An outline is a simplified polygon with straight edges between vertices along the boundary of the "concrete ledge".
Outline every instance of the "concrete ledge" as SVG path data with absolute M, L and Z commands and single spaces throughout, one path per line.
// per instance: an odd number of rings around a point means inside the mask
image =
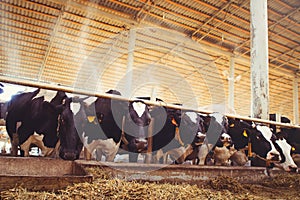
M 37 191 L 54 191 L 65 188 L 69 185 L 76 183 L 83 182 L 91 182 L 93 178 L 92 175 L 87 174 L 83 168 L 79 165 L 74 162 L 70 161 L 66 161 L 58 159 L 54 159 L 38 157 L 0 157 L 0 190 L 4 190 L 16 187 L 21 186 L 30 190 Z
M 219 176 L 226 176 L 231 177 L 236 179 L 242 183 L 257 183 L 267 176 L 265 174 L 265 168 L 261 167 L 238 167 L 216 166 L 207 166 L 185 165 L 169 165 L 151 164 L 129 163 L 117 163 L 101 162 L 93 161 L 77 160 L 75 162 L 85 167 L 99 167 L 106 171 L 111 173 L 118 178 L 122 179 L 155 182 L 181 183 L 185 182 L 186 183 L 201 185 L 206 181 L 212 178 Z M 272 169 L 272 175 L 287 172 L 277 169 Z

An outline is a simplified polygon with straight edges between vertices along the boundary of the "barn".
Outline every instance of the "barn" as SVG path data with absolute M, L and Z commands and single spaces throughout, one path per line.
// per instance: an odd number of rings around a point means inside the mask
M 141 97 L 149 97 L 152 105 L 156 98 L 162 99 L 167 106 L 179 104 L 186 109 L 208 113 L 216 111 L 229 116 L 238 116 L 245 119 L 250 116 L 254 121 L 267 122 L 269 114 L 274 113 L 291 119 L 293 125 L 299 124 L 299 105 L 300 35 L 300 2 L 296 0 L 220 0 L 73 0 L 1 0 L 1 21 L 0 82 L 4 85 L 3 90 L 13 85 L 23 86 L 25 90 L 39 87 L 51 91 L 61 90 L 73 95 L 106 96 L 106 91 L 113 89 L 120 91 L 126 100 Z

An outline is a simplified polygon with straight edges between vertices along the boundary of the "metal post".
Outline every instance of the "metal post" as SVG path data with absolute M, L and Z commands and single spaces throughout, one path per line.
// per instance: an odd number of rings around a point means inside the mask
M 296 75 L 293 81 L 293 106 L 294 120 L 294 124 L 299 124 L 299 103 L 298 98 L 299 100 L 298 89 L 298 76 Z
M 136 37 L 136 31 L 135 29 L 131 29 L 129 32 L 129 36 L 128 51 L 127 65 L 126 76 L 126 81 L 125 92 L 124 96 L 129 97 L 131 97 L 132 83 L 133 70 L 134 56 L 135 43 Z
M 229 107 L 232 109 L 234 109 L 234 80 L 235 82 L 234 73 L 234 65 L 235 63 L 234 56 L 232 56 L 230 57 L 230 61 L 229 78 L 229 93 L 228 97 Z
M 269 85 L 268 74 L 269 70 L 268 61 L 268 26 L 267 22 L 268 18 L 267 13 L 267 0 L 250 0 L 251 24 L 251 72 L 251 116 L 257 118 L 268 119 L 269 111 Z

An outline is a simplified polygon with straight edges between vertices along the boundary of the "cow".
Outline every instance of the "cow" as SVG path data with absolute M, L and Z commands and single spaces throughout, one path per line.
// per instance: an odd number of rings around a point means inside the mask
M 227 133 L 228 131 L 228 122 L 227 117 L 220 113 L 215 112 L 217 113 L 212 113 L 206 116 L 203 116 L 204 120 L 204 125 L 206 132 L 206 136 L 204 142 L 204 144 L 200 146 L 198 154 L 199 162 L 200 165 L 208 164 L 212 158 L 215 149 L 216 147 L 218 152 L 218 148 L 222 148 L 224 145 L 226 148 L 231 145 L 231 139 Z M 216 156 L 220 155 L 220 153 L 219 152 Z
M 257 166 L 266 167 L 269 169 L 275 166 L 282 168 L 286 171 L 297 171 L 297 168 L 288 151 L 292 148 L 284 139 L 276 137 L 268 126 L 264 125 L 256 124 L 255 123 L 232 118 L 229 121 L 229 129 L 228 133 L 231 137 L 234 145 L 237 150 L 245 149 L 251 161 L 251 166 Z
M 191 159 L 192 160 L 196 159 L 195 152 L 197 152 L 197 148 L 199 145 L 199 140 L 203 139 L 204 129 L 202 125 L 203 120 L 197 112 L 191 111 L 182 111 L 178 109 L 171 108 L 167 108 L 163 106 L 155 106 L 151 111 L 151 115 L 154 121 L 153 124 L 153 149 L 155 156 L 154 162 L 158 163 L 160 158 L 163 157 L 163 162 L 166 163 L 167 161 L 167 156 L 170 155 L 173 159 L 175 164 L 180 164 L 187 160 Z
M 129 162 L 136 162 L 138 157 L 138 154 L 144 152 L 148 149 L 148 129 L 151 121 L 151 117 L 149 109 L 149 106 L 146 104 L 141 100 L 135 100 L 129 102 L 124 121 L 124 138 L 122 141 L 121 148 L 128 150 L 129 154 Z
M 137 155 L 147 149 L 148 126 L 151 120 L 151 118 L 148 107 L 144 102 L 140 100 L 128 101 L 113 99 L 105 97 L 98 97 L 95 102 L 94 102 L 88 106 L 83 106 L 81 110 L 77 116 L 75 115 L 76 120 L 80 118 L 81 123 L 78 123 L 78 130 L 80 130 L 79 136 L 80 135 L 85 147 L 89 153 L 93 153 L 96 149 L 96 159 L 99 161 L 104 154 L 106 161 L 113 161 L 120 147 L 129 153 L 129 161 L 133 162 L 137 161 Z M 110 90 L 105 93 L 117 95 L 121 95 L 120 91 Z
M 118 152 L 121 141 L 122 135 L 123 117 L 125 114 L 127 102 L 118 100 L 114 100 L 110 98 L 104 97 L 99 97 L 89 105 L 82 105 L 81 108 L 82 110 L 77 114 L 75 118 L 80 122 L 78 129 L 81 129 L 80 134 L 85 147 L 87 151 L 85 155 L 87 159 L 90 159 L 91 154 L 96 150 L 96 159 L 100 161 L 103 154 L 105 157 L 106 161 L 113 161 L 117 152 Z M 105 93 L 121 96 L 121 92 L 114 90 L 110 90 Z
M 269 126 L 272 127 L 274 134 L 279 138 L 285 139 L 286 140 L 288 144 L 290 144 L 292 148 L 291 150 L 292 156 L 294 160 L 298 167 L 300 167 L 300 162 L 299 158 L 300 152 L 300 129 L 298 128 L 291 128 L 281 127 L 279 132 L 278 130 L 277 132 L 277 127 L 274 125 Z M 284 116 L 280 116 L 280 122 L 282 123 L 286 123 L 290 124 L 291 122 L 292 121 L 288 118 Z M 275 121 L 276 121 L 276 114 L 270 114 L 270 120 Z
M 164 106 L 155 106 L 151 109 L 150 113 L 153 121 L 152 124 L 152 144 L 153 158 L 153 162 L 158 163 L 159 163 L 161 158 L 162 158 L 164 153 L 169 150 L 177 147 L 182 145 L 178 144 L 178 140 L 174 140 L 176 134 L 180 133 L 178 131 L 180 123 L 181 114 L 181 110 L 170 108 L 168 108 Z
M 76 116 L 75 118 L 74 113 L 72 110 L 71 106 L 73 99 L 71 98 L 65 98 L 65 101 L 63 105 L 62 103 L 62 110 L 59 116 L 58 123 L 58 133 L 60 145 L 59 152 L 60 159 L 61 158 L 65 160 L 74 160 L 79 159 L 79 157 L 83 147 L 83 144 L 80 137 L 80 133 L 79 133 L 77 128 L 76 127 Z
M 17 156 L 18 146 L 21 146 L 21 155 L 29 156 L 28 155 L 29 146 L 30 142 L 25 142 L 30 138 L 35 133 L 39 134 L 43 134 L 43 144 L 47 147 L 51 148 L 55 148 L 58 141 L 57 131 L 58 123 L 58 117 L 62 110 L 61 104 L 66 97 L 65 93 L 61 91 L 58 91 L 53 99 L 49 102 L 44 100 L 44 96 L 36 97 L 40 90 L 40 88 L 32 92 L 28 92 L 15 95 L 12 98 L 8 103 L 6 121 L 6 128 L 12 144 L 12 155 Z M 18 128 L 18 123 L 20 125 Z

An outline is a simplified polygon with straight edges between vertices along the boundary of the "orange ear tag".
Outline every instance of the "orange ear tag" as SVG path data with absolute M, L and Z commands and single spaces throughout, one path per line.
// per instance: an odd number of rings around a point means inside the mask
M 178 125 L 175 119 L 173 118 L 172 117 L 172 121 L 171 121 L 173 125 L 178 126 Z

